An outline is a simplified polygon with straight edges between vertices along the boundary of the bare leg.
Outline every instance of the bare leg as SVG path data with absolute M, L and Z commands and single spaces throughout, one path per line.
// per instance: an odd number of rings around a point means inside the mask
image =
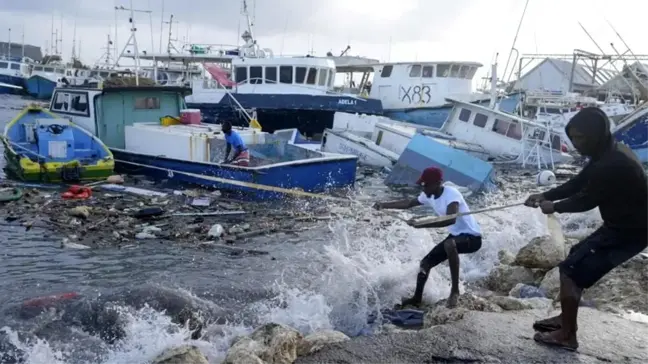
M 447 307 L 452 308 L 456 307 L 460 293 L 459 288 L 459 267 L 460 263 L 459 254 L 456 245 L 455 241 L 452 239 L 447 239 L 444 244 L 444 248 L 447 255 L 450 269 L 451 277 L 451 292 L 447 302 Z
M 561 273 L 560 278 L 560 296 L 562 312 L 561 317 L 562 321 L 560 329 L 547 333 L 538 333 L 533 339 L 547 344 L 556 345 L 572 350 L 577 349 L 579 345 L 577 339 L 577 314 L 582 293 L 582 289 L 577 286 L 572 279 Z

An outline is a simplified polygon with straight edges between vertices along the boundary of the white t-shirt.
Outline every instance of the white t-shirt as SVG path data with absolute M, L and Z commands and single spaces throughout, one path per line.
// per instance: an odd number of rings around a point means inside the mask
M 440 216 L 445 216 L 447 211 L 447 206 L 454 202 L 458 202 L 458 213 L 465 213 L 470 211 L 462 195 L 456 188 L 446 185 L 442 194 L 437 199 L 433 194 L 429 199 L 423 192 L 419 195 L 418 200 L 422 205 L 431 206 L 436 213 Z M 456 236 L 462 234 L 468 234 L 476 236 L 481 236 L 481 229 L 477 222 L 471 214 L 466 216 L 461 216 L 456 218 L 455 224 L 448 226 L 448 230 L 451 235 Z

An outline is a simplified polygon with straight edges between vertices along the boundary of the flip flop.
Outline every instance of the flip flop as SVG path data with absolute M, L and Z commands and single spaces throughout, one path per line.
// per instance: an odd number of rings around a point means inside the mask
M 578 343 L 574 346 L 558 341 L 551 337 L 550 333 L 541 333 L 539 332 L 534 335 L 533 339 L 538 343 L 551 347 L 555 347 L 563 349 L 574 352 L 578 350 Z
M 557 324 L 553 322 L 557 318 L 553 317 L 551 318 L 545 319 L 534 322 L 533 327 L 534 330 L 542 332 L 549 332 L 558 330 L 561 328 L 561 324 Z

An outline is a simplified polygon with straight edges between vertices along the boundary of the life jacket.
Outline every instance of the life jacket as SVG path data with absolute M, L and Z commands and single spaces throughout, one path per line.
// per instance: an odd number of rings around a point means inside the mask
M 90 197 L 91 197 L 92 193 L 91 188 L 83 186 L 76 185 L 72 185 L 68 190 L 61 195 L 65 199 L 86 199 Z

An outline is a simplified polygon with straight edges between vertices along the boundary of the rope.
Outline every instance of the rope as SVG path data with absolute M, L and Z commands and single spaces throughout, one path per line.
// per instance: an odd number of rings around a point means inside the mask
M 419 226 L 453 219 L 464 216 L 480 213 L 495 211 L 522 205 L 525 203 L 523 202 L 519 202 L 507 205 L 491 207 L 467 212 L 465 213 L 459 213 L 445 216 L 433 217 L 435 216 L 428 217 L 424 217 L 415 219 L 413 223 L 414 226 Z

